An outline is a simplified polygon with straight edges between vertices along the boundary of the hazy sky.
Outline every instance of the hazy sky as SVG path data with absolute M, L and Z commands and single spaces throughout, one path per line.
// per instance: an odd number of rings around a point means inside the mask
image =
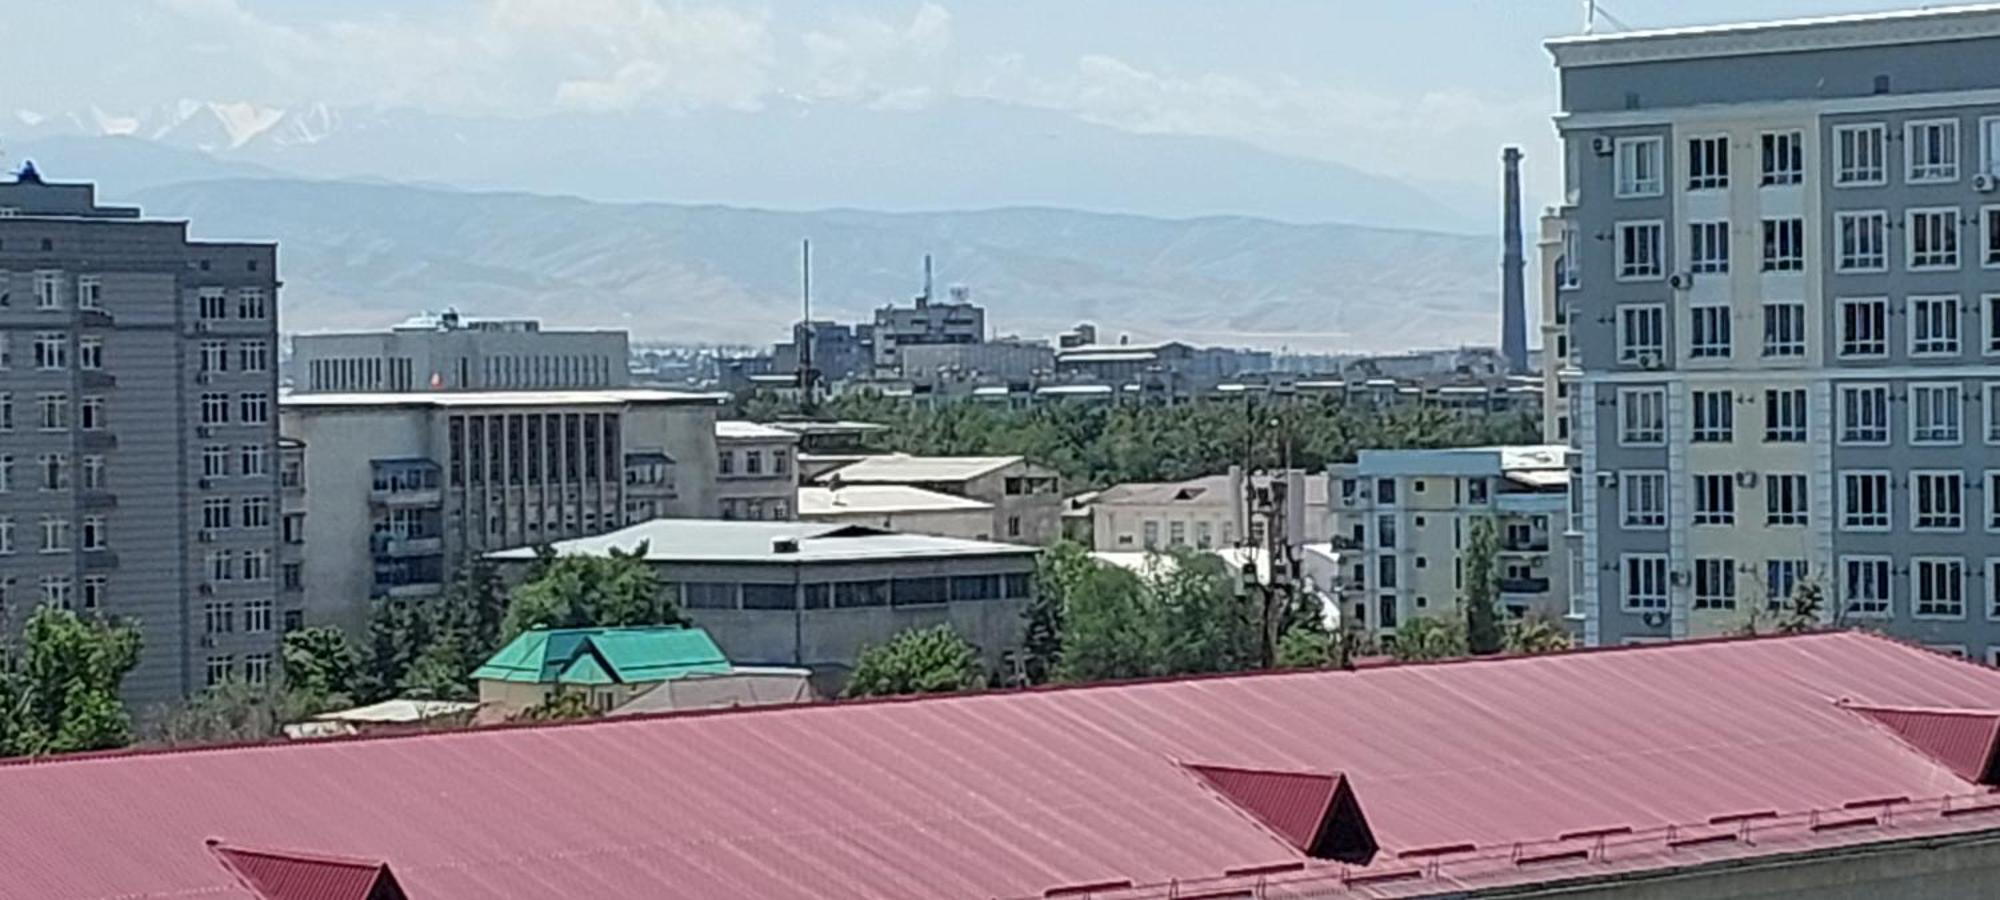
M 707 106 L 754 108 L 776 95 L 842 102 L 913 105 L 956 94 L 1033 104 L 1128 129 L 1226 137 L 1297 155 L 1333 160 L 1443 190 L 1453 185 L 1492 185 L 1499 144 L 1520 142 L 1531 154 L 1530 197 L 1552 195 L 1554 77 L 1539 40 L 1579 29 L 1580 0 L 753 0 L 746 2 L 646 0 L 17 0 L 0 17 L 0 110 L 102 110 L 113 115 L 185 98 L 282 106 L 314 101 L 525 115 L 552 111 Z M 1914 4 L 1857 0 L 1609 0 L 1605 7 L 1633 28 L 1885 9 Z

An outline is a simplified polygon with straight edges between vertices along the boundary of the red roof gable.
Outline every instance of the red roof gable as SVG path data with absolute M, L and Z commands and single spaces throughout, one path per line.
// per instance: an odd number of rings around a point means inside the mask
M 1965 780 L 1991 785 L 2000 784 L 1995 778 L 1996 743 L 2000 741 L 2000 711 L 1874 707 L 1842 704 L 1847 708 L 1882 724 L 1916 749 L 1930 756 Z
M 1201 880 L 1258 867 L 1298 865 L 1300 877 L 1407 878 L 1400 867 L 1425 862 L 1413 886 L 1549 878 L 1550 853 L 1627 837 L 1663 851 L 1674 840 L 1676 865 L 1710 854 L 1780 853 L 1809 841 L 1863 841 L 1921 833 L 1924 827 L 1994 828 L 1984 789 L 1836 700 L 1876 707 L 2000 709 L 2000 672 L 1863 634 L 1827 634 L 1327 672 L 1274 673 L 888 702 L 832 704 L 260 746 L 96 756 L 0 765 L 0 895 L 55 900 L 173 894 L 252 898 L 203 846 L 204 837 L 386 861 L 409 894 L 422 900 L 585 894 L 599 899 L 1036 897 L 1061 886 Z M 1179 761 L 1273 772 L 1338 773 L 1353 784 L 1380 852 L 1366 868 L 1314 859 L 1190 775 Z M 1830 816 L 1856 801 L 1956 797 L 1952 816 L 1896 812 L 1893 832 L 1852 824 L 1870 810 Z M 1776 831 L 1732 844 L 1733 816 L 1767 814 Z
M 1341 775 L 1285 772 L 1190 764 L 1186 767 L 1225 797 L 1277 833 L 1294 848 L 1311 857 L 1365 863 L 1377 849 L 1352 792 Z
M 404 900 L 404 895 L 383 861 L 234 847 L 210 840 L 209 846 L 222 865 L 261 900 Z

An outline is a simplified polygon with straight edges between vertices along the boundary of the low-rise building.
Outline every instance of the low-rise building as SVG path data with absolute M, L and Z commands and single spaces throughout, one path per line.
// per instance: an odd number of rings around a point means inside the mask
M 1180 546 L 1204 549 L 1235 546 L 1245 539 L 1262 542 L 1261 524 L 1250 508 L 1246 482 L 1268 482 L 1269 476 L 1247 476 L 1240 468 L 1234 467 L 1227 473 L 1174 482 L 1120 484 L 1106 488 L 1088 501 L 1093 548 L 1102 551 L 1162 550 Z M 1297 472 L 1286 484 L 1297 487 L 1300 499 L 1288 517 L 1299 524 L 1289 538 L 1292 545 L 1327 542 L 1331 525 L 1327 503 L 1327 482 L 1323 474 Z
M 303 444 L 303 483 L 312 503 L 302 523 L 302 589 L 307 620 L 358 630 L 366 623 L 371 597 L 419 597 L 437 593 L 468 554 L 596 534 L 657 517 L 711 517 L 717 514 L 715 418 L 722 395 L 627 389 L 598 391 L 330 394 L 288 395 L 281 404 L 281 431 Z
M 588 389 L 615 388 L 629 384 L 629 339 L 623 330 L 543 330 L 538 319 L 471 319 L 449 309 L 441 314 L 423 313 L 383 331 L 299 335 L 292 339 L 291 384 L 293 393 Z
M 1015 543 L 1042 545 L 1060 536 L 1063 501 L 1057 472 L 1017 456 L 968 457 L 937 457 L 889 454 L 864 457 L 819 476 L 815 482 L 829 487 L 862 484 L 911 486 L 985 502 L 993 507 L 993 539 Z
M 717 470 L 716 492 L 719 515 L 724 519 L 785 521 L 794 518 L 798 507 L 798 479 L 794 466 L 799 437 L 791 431 L 743 421 L 716 422 Z
M 893 531 L 980 540 L 992 540 L 995 510 L 990 503 L 905 485 L 889 484 L 843 484 L 835 486 L 806 486 L 798 489 L 799 520 L 819 523 L 862 525 Z
M 379 736 L 424 731 L 461 728 L 471 724 L 480 707 L 480 703 L 429 699 L 398 698 L 357 707 L 319 713 L 297 722 L 284 725 L 282 731 L 287 738 L 300 739 L 370 735 Z
M 605 713 L 666 680 L 693 674 L 720 674 L 730 671 L 730 662 L 703 630 L 678 626 L 655 627 L 532 629 L 517 636 L 471 674 L 478 684 L 480 703 L 489 719 L 506 720 L 570 692 L 586 694 L 591 708 Z
M 1474 520 L 1491 519 L 1497 542 L 1498 603 L 1508 614 L 1570 615 L 1571 559 L 1563 537 L 1569 517 L 1568 452 L 1563 446 L 1535 446 L 1428 450 L 1363 450 L 1355 463 L 1331 466 L 1328 473 L 1336 489 L 1333 504 L 1333 538 L 1350 571 L 1343 581 L 1344 613 L 1373 633 L 1388 638 L 1410 617 L 1454 614 L 1465 589 L 1465 551 Z
M 658 519 L 595 537 L 556 542 L 553 551 L 564 556 L 641 551 L 692 621 L 707 631 L 729 660 L 742 664 L 802 666 L 837 676 L 851 667 L 863 649 L 911 628 L 947 623 L 977 646 L 993 666 L 1018 645 L 1023 612 L 1031 596 L 1037 549 L 1018 545 L 892 533 L 865 527 L 808 523 L 698 521 Z M 488 555 L 509 571 L 533 562 L 537 548 L 525 546 Z

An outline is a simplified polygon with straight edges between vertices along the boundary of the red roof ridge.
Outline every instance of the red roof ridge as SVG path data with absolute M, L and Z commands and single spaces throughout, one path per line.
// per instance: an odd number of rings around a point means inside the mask
M 1841 698 L 1835 701 L 1835 705 L 1848 710 L 1874 712 L 1896 712 L 1917 713 L 1931 715 L 1952 716 L 2000 717 L 2000 708 L 1946 707 L 1915 706 L 1894 704 L 1877 704 L 1856 702 L 1848 698 Z

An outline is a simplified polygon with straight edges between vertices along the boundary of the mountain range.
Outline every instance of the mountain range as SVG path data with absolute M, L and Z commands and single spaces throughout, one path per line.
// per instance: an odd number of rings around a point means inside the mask
M 799 240 L 813 239 L 815 313 L 853 317 L 918 291 L 922 255 L 935 254 L 941 282 L 968 284 L 998 331 L 1041 337 L 1089 320 L 1110 334 L 1311 350 L 1381 350 L 1493 340 L 1498 242 L 1444 231 L 1457 214 L 1405 185 L 1330 164 L 1279 156 L 1225 141 L 1132 134 L 1025 108 L 972 109 L 958 102 L 911 111 L 812 105 L 753 113 L 481 119 L 315 107 L 292 111 L 192 102 L 130 116 L 16 113 L 0 134 L 9 159 L 33 158 L 51 180 L 97 180 L 107 201 L 140 203 L 149 215 L 189 218 L 196 236 L 279 241 L 287 331 L 383 326 L 420 309 L 540 316 L 553 325 L 629 327 L 639 339 L 764 343 L 782 336 L 799 305 Z M 923 145 L 922 164 L 872 151 L 886 141 Z M 770 115 L 797 117 L 789 131 L 765 127 Z

